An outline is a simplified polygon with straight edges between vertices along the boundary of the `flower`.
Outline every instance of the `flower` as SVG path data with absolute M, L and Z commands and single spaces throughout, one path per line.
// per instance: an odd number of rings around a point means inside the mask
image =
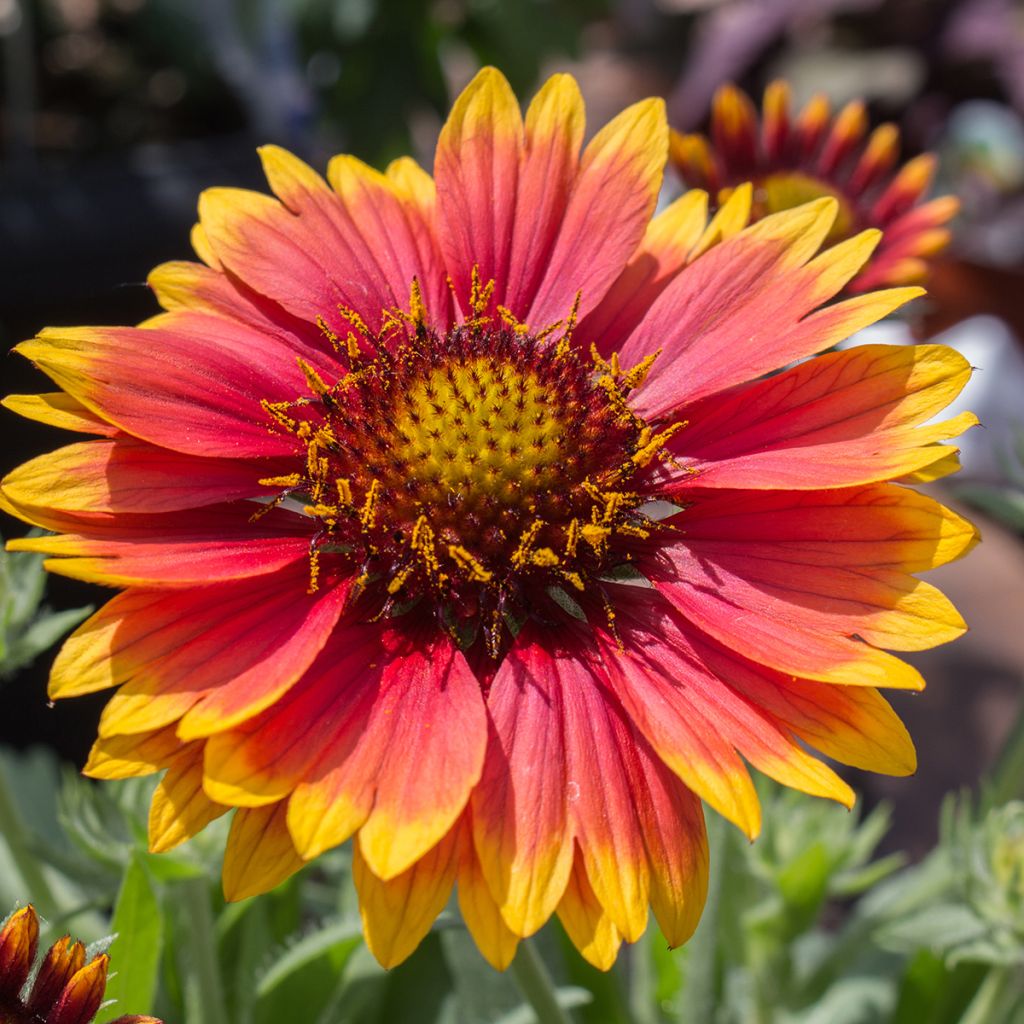
M 793 118 L 790 112 L 790 89 L 784 81 L 773 81 L 764 92 L 761 124 L 750 98 L 732 83 L 720 87 L 713 101 L 710 142 L 703 135 L 671 132 L 670 159 L 687 186 L 707 189 L 722 202 L 742 183 L 753 183 L 752 210 L 755 220 L 826 195 L 837 199 L 838 213 L 826 240 L 837 242 L 869 227 L 883 231 L 881 243 L 862 272 L 846 285 L 851 294 L 882 286 L 917 284 L 927 277 L 928 260 L 946 247 L 951 237 L 944 225 L 958 212 L 958 199 L 949 195 L 921 203 L 935 173 L 934 155 L 922 154 L 898 168 L 899 130 L 889 122 L 876 127 L 864 143 L 867 119 L 863 102 L 850 102 L 831 120 L 828 99 L 818 94 Z
M 869 230 L 816 256 L 838 211 L 829 197 L 744 227 L 733 203 L 707 224 L 707 196 L 691 191 L 652 220 L 669 143 L 662 102 L 652 99 L 624 110 L 580 150 L 585 118 L 577 84 L 566 74 L 550 78 L 522 116 L 505 78 L 485 68 L 458 98 L 438 142 L 433 179 L 407 158 L 379 173 L 347 155 L 332 159 L 325 180 L 281 148 L 260 150 L 274 197 L 226 188 L 203 193 L 193 243 L 204 263 L 166 263 L 149 280 L 165 312 L 137 327 L 50 328 L 18 348 L 64 390 L 6 400 L 23 415 L 100 436 L 25 463 L 2 482 L 6 507 L 58 535 L 15 540 L 13 548 L 48 552 L 51 571 L 124 589 L 68 639 L 54 664 L 49 692 L 57 699 L 114 687 L 86 772 L 107 779 L 166 770 L 152 801 L 151 848 L 165 851 L 235 807 L 224 863 L 225 894 L 235 900 L 269 889 L 321 853 L 354 836 L 354 871 L 369 947 L 388 966 L 410 955 L 456 887 L 463 915 L 483 954 L 499 968 L 555 912 L 585 956 L 603 968 L 646 927 L 649 905 L 672 947 L 692 934 L 704 899 L 708 861 L 700 798 L 754 837 L 760 809 L 744 760 L 789 786 L 852 803 L 852 791 L 805 743 L 842 762 L 898 775 L 914 770 L 912 741 L 875 687 L 921 688 L 919 673 L 885 651 L 926 648 L 958 636 L 965 626 L 946 598 L 913 574 L 964 554 L 976 537 L 969 523 L 893 479 L 939 476 L 956 468 L 956 450 L 941 443 L 974 422 L 969 415 L 923 426 L 967 381 L 969 365 L 948 347 L 869 346 L 812 357 L 921 293 L 904 287 L 827 305 L 867 259 L 879 236 Z
M 86 963 L 86 951 L 82 944 L 66 935 L 56 941 L 45 954 L 32 981 L 28 983 L 38 948 L 39 922 L 34 906 L 28 905 L 15 912 L 0 930 L 0 1021 L 17 1024 L 88 1024 L 100 1009 L 106 986 L 110 957 L 99 953 Z M 157 1018 L 139 1015 L 123 1015 L 111 1024 L 163 1024 Z

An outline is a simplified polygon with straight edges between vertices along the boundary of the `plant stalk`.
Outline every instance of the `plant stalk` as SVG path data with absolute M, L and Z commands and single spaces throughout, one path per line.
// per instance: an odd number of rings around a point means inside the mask
M 225 1000 L 218 967 L 214 920 L 210 905 L 208 880 L 204 877 L 184 879 L 179 888 L 186 934 L 189 941 L 188 962 L 190 967 L 185 999 L 188 1020 L 194 1024 L 228 1024 Z
M 535 1013 L 538 1024 L 571 1024 L 571 1018 L 558 1002 L 553 980 L 532 940 L 527 939 L 520 942 L 516 955 L 512 962 L 510 970 L 527 1001 Z
M 692 1024 L 704 1024 L 715 1019 L 716 1001 L 716 978 L 718 935 L 718 916 L 723 885 L 728 865 L 726 846 L 729 839 L 725 819 L 716 812 L 705 812 L 707 835 L 711 859 L 708 892 L 699 927 L 692 940 L 685 971 L 685 990 L 686 1020 Z

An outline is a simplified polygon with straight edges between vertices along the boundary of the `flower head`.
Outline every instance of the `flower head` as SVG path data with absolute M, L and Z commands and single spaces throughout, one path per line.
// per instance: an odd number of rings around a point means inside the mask
M 66 935 L 56 941 L 47 951 L 37 969 L 33 980 L 28 984 L 38 945 L 39 919 L 33 907 L 29 905 L 15 912 L 0 931 L 0 1020 L 14 1024 L 90 1024 L 101 1006 L 106 987 L 110 957 L 99 953 L 87 962 L 85 946 Z M 158 1019 L 149 1016 L 123 1015 L 111 1024 L 163 1024 Z
M 7 399 L 23 415 L 99 436 L 24 464 L 3 481 L 5 505 L 58 535 L 13 542 L 49 553 L 51 570 L 123 589 L 61 649 L 50 682 L 54 698 L 114 688 L 86 771 L 108 779 L 165 770 L 151 806 L 151 848 L 164 851 L 234 808 L 224 867 L 225 893 L 234 900 L 268 889 L 318 855 L 355 835 L 354 871 L 369 945 L 386 965 L 408 956 L 456 888 L 465 919 L 485 957 L 504 967 L 517 945 L 556 912 L 585 957 L 604 967 L 645 929 L 650 906 L 671 946 L 685 942 L 700 916 L 708 866 L 700 798 L 755 836 L 759 807 L 744 760 L 790 786 L 850 803 L 850 788 L 803 744 L 851 765 L 902 775 L 914 769 L 913 745 L 876 686 L 920 688 L 920 675 L 883 649 L 922 649 L 958 636 L 964 623 L 944 597 L 913 574 L 961 555 L 974 541 L 973 527 L 929 498 L 887 481 L 954 470 L 956 450 L 940 443 L 974 422 L 969 416 L 922 427 L 962 388 L 970 368 L 948 348 L 872 346 L 810 358 L 916 296 L 919 289 L 887 290 L 828 305 L 871 254 L 879 233 L 867 231 L 818 254 L 839 209 L 827 198 L 746 227 L 733 203 L 708 223 L 706 194 L 690 192 L 652 220 L 669 143 L 662 103 L 653 99 L 625 110 L 583 148 L 583 103 L 570 76 L 554 76 L 522 114 L 503 76 L 486 68 L 458 99 L 438 143 L 433 179 L 407 158 L 379 173 L 347 155 L 331 160 L 326 180 L 280 148 L 260 150 L 274 197 L 227 188 L 204 192 L 193 243 L 203 262 L 162 265 L 150 279 L 164 312 L 136 328 L 51 329 L 20 347 L 64 392 Z
M 948 195 L 923 203 L 935 170 L 935 158 L 925 153 L 898 167 L 899 130 L 890 123 L 880 125 L 866 138 L 868 124 L 863 102 L 852 101 L 832 119 L 827 98 L 818 94 L 794 117 L 790 111 L 790 89 L 784 81 L 775 81 L 765 89 L 761 121 L 748 95 L 730 83 L 718 89 L 713 105 L 710 141 L 702 135 L 671 133 L 671 161 L 688 186 L 703 188 L 722 201 L 744 182 L 753 183 L 752 212 L 755 219 L 828 195 L 838 202 L 838 212 L 830 230 L 829 241 L 841 240 L 869 227 L 883 231 L 882 241 L 862 272 L 846 285 L 850 293 L 882 286 L 916 284 L 926 279 L 929 259 L 947 246 L 951 235 L 944 225 L 957 213 L 958 201 Z

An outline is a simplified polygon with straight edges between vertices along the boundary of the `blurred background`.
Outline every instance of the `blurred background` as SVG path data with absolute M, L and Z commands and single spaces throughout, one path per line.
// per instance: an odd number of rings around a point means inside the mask
M 1011 0 L 191 0 L 0 0 L 0 340 L 5 350 L 46 325 L 136 322 L 156 310 L 144 276 L 159 261 L 189 257 L 188 235 L 199 190 L 215 184 L 263 188 L 254 146 L 268 141 L 286 145 L 322 169 L 329 154 L 348 150 L 377 165 L 409 151 L 429 168 L 440 122 L 453 97 L 482 63 L 499 65 L 522 97 L 554 70 L 570 70 L 582 84 L 592 130 L 631 101 L 654 93 L 666 96 L 673 125 L 686 132 L 703 128 L 714 88 L 732 79 L 756 96 L 773 77 L 788 78 L 799 101 L 821 90 L 837 105 L 862 96 L 874 122 L 895 121 L 902 131 L 904 158 L 929 149 L 941 157 L 936 193 L 953 192 L 963 200 L 952 247 L 933 269 L 929 298 L 911 320 L 881 327 L 887 341 L 934 336 L 960 348 L 978 369 L 964 402 L 982 417 L 965 444 L 964 471 L 941 488 L 941 498 L 968 509 L 981 524 L 986 541 L 971 557 L 930 577 L 947 591 L 971 624 L 971 634 L 951 646 L 914 659 L 930 680 L 927 695 L 893 697 L 920 746 L 921 766 L 917 780 L 853 779 L 870 806 L 885 796 L 897 805 L 889 845 L 919 856 L 934 843 L 939 802 L 948 790 L 973 785 L 991 765 L 1021 706 L 1024 649 L 1024 444 L 1015 444 L 1024 406 L 1024 5 Z M 42 742 L 77 764 L 83 761 L 104 697 L 48 707 L 44 687 L 52 652 L 42 654 L 0 684 L 0 743 L 23 747 Z M 2 471 L 60 443 L 53 431 L 2 412 Z M 4 392 L 46 390 L 43 378 L 22 360 L 7 355 L 0 364 Z M 105 599 L 90 588 L 53 577 L 46 600 L 56 609 L 73 609 Z M 4 519 L 5 536 L 21 534 L 24 525 Z

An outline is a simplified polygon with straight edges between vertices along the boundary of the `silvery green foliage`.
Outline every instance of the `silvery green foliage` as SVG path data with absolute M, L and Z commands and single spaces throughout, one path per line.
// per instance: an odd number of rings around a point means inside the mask
M 0 538 L 0 680 L 12 675 L 54 644 L 93 610 L 89 607 L 57 612 L 49 610 L 43 603 L 46 575 L 42 565 L 44 555 L 27 552 L 5 552 Z
M 760 785 L 765 830 L 754 844 L 708 812 L 713 860 L 708 905 L 693 941 L 670 952 L 654 927 L 605 974 L 586 966 L 556 924 L 532 940 L 553 978 L 556 999 L 574 1024 L 1020 1024 L 1024 1017 L 1024 806 L 1013 791 L 992 783 L 984 812 L 952 798 L 944 809 L 939 846 L 919 865 L 875 853 L 889 825 L 886 807 L 864 815 L 769 784 Z M 153 779 L 95 783 L 64 770 L 44 750 L 17 756 L 0 749 L 0 900 L 5 911 L 32 898 L 55 935 L 70 929 L 87 941 L 115 934 L 110 950 L 117 969 L 97 1024 L 114 1020 L 127 1007 L 188 1024 L 276 1024 L 283 1019 L 323 1024 L 532 1024 L 536 1019 L 512 973 L 497 974 L 481 958 L 452 904 L 413 958 L 389 972 L 379 968 L 362 941 L 347 846 L 324 855 L 288 882 L 262 897 L 225 905 L 218 878 L 230 815 L 176 851 L 156 856 L 147 851 L 146 820 Z M 999 775 L 1015 778 L 1019 740 L 1012 742 Z
M 1024 802 L 1014 801 L 991 809 L 979 819 L 968 799 L 949 799 L 944 809 L 942 835 L 938 848 L 921 867 L 904 879 L 901 894 L 892 897 L 914 904 L 893 919 L 881 924 L 876 935 L 882 946 L 906 953 L 920 947 L 932 950 L 951 968 L 965 962 L 1024 967 Z M 872 896 L 880 915 L 888 894 L 884 888 Z

